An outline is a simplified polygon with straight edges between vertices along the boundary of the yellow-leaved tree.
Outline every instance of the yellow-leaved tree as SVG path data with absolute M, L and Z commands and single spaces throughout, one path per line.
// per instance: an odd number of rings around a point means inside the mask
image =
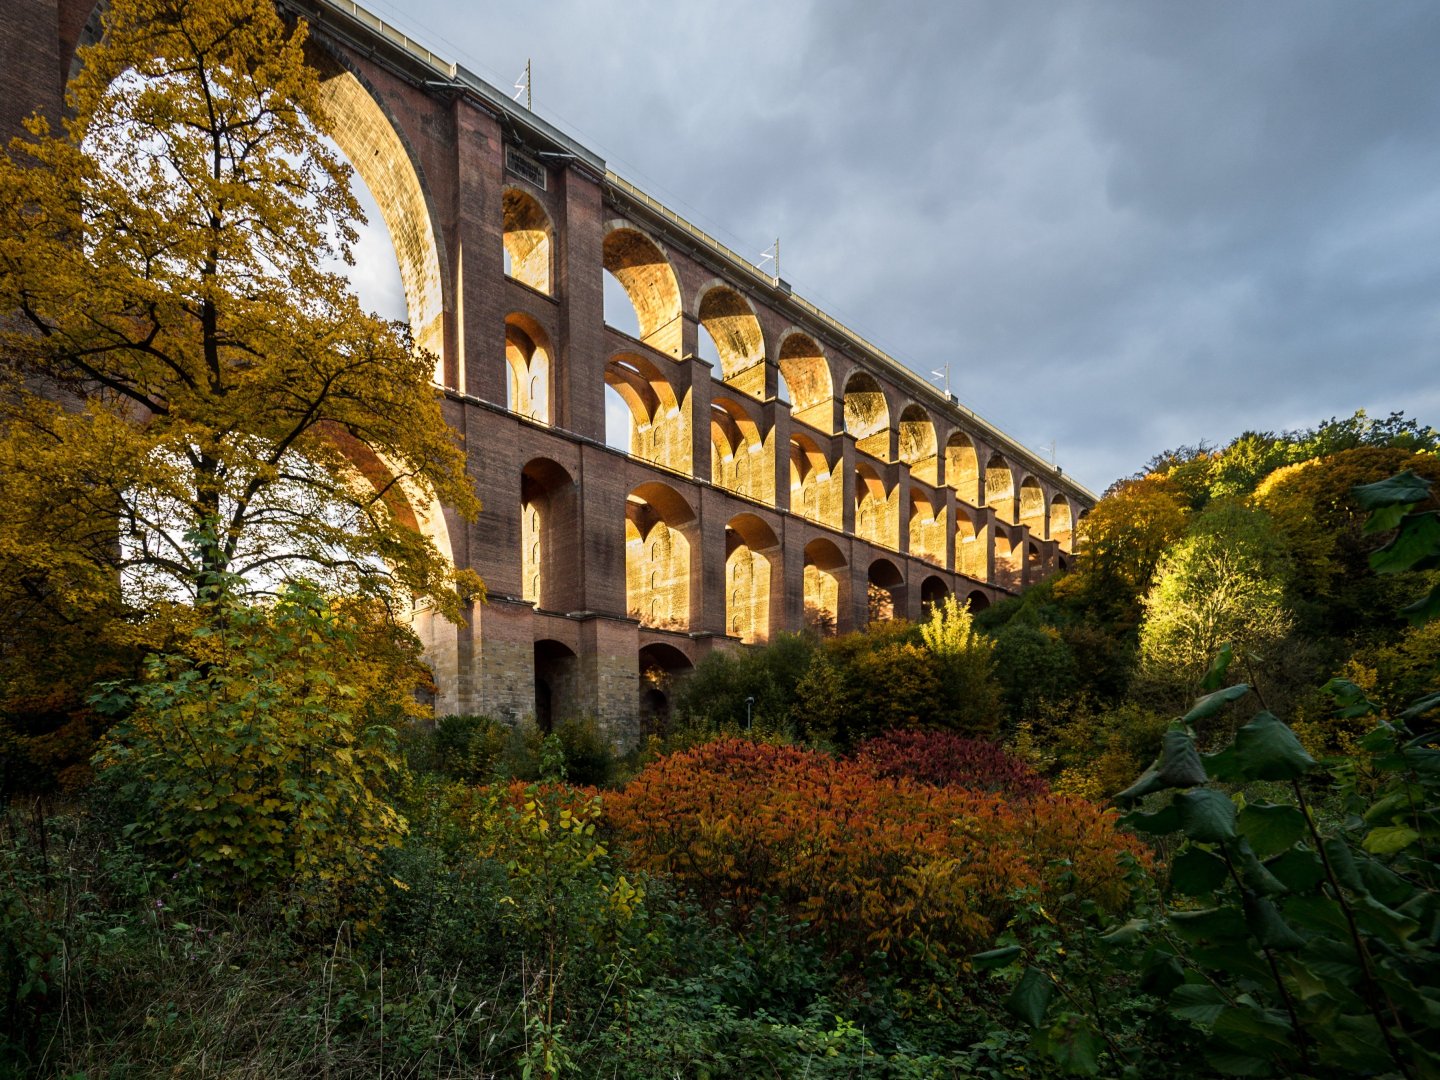
M 269 591 L 301 577 L 346 592 L 426 597 L 457 618 L 463 592 L 478 590 L 416 525 L 440 502 L 469 518 L 479 508 L 431 380 L 435 358 L 416 348 L 405 328 L 364 313 L 334 259 L 349 260 L 361 212 L 350 190 L 350 169 L 322 134 L 328 123 L 316 73 L 303 62 L 304 23 L 288 28 L 268 0 L 113 0 L 100 42 L 83 50 L 60 132 L 37 116 L 0 161 L 0 353 L 5 357 L 0 492 L 8 509 L 0 528 L 0 558 L 32 582 L 31 593 L 80 603 L 123 582 L 127 606 L 144 609 L 163 596 L 209 603 Z

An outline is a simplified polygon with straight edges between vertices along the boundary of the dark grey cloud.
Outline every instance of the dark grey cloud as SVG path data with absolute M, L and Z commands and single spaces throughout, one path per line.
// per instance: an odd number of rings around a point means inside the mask
M 1305 423 L 1360 408 L 1440 420 L 1440 4 L 1394 0 L 1382 5 L 1309 0 L 1210 3 L 868 2 L 834 0 L 716 5 L 570 0 L 502 8 L 447 0 L 375 1 L 371 9 L 502 86 L 533 59 L 536 111 L 607 157 L 611 166 L 744 253 L 756 255 L 781 235 L 785 275 L 800 292 L 923 373 L 948 362 L 965 403 L 1033 446 L 1058 441 L 1061 463 L 1097 490 L 1168 446 Z

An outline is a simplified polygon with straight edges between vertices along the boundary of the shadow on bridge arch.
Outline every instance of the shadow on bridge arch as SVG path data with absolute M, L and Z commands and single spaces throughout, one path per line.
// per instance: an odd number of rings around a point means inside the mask
M 792 327 L 781 335 L 778 353 L 778 364 L 790 396 L 792 417 L 826 435 L 834 434 L 834 392 L 830 367 L 821 347 L 808 335 Z
M 791 434 L 790 451 L 790 506 L 792 511 L 813 522 L 838 530 L 843 528 L 843 476 L 832 465 L 818 442 L 805 432 L 795 432 Z
M 514 187 L 507 187 L 502 194 L 502 218 L 503 222 L 502 245 L 505 274 L 514 280 L 547 295 L 551 294 L 552 250 L 553 227 L 548 214 L 538 200 L 528 192 Z
M 711 439 L 711 475 L 714 483 L 739 495 L 770 504 L 775 502 L 774 471 L 769 465 L 764 450 L 764 434 L 742 399 L 719 396 L 712 400 L 710 417 Z
M 778 563 L 779 541 L 771 527 L 762 519 L 752 513 L 742 513 L 732 518 L 726 525 L 726 632 L 746 644 L 764 643 L 769 640 L 770 632 L 773 586 L 780 584 L 780 569 Z
M 834 635 L 839 629 L 841 612 L 847 610 L 850 598 L 849 576 L 844 572 L 848 564 L 839 547 L 828 538 L 816 538 L 808 543 L 804 550 L 803 589 L 804 619 L 806 626 L 825 636 Z
M 637 353 L 621 353 L 612 357 L 606 365 L 604 379 L 609 393 L 614 393 L 623 403 L 628 416 L 628 432 L 610 430 L 607 412 L 606 444 L 615 447 L 625 446 L 631 456 L 681 472 L 688 472 L 690 463 L 689 428 L 684 410 L 670 381 L 652 360 Z
M 524 313 L 515 312 L 505 318 L 506 343 L 507 387 L 506 406 L 511 412 L 547 425 L 552 422 L 551 414 L 553 357 L 548 336 L 536 320 Z
M 716 279 L 704 287 L 699 297 L 696 314 L 701 330 L 711 338 L 719 360 L 721 380 L 738 391 L 758 400 L 765 399 L 765 344 L 762 329 L 751 305 L 738 291 Z
M 639 650 L 639 710 L 642 738 L 652 735 L 663 735 L 669 732 L 672 701 L 676 684 L 695 669 L 689 657 L 680 648 L 665 642 L 651 642 Z
M 574 571 L 580 556 L 579 510 L 576 483 L 565 468 L 549 458 L 533 458 L 523 467 L 521 477 L 521 540 L 522 598 L 545 610 L 566 612 L 580 608 L 579 580 Z
M 909 466 L 912 477 L 932 486 L 937 482 L 937 467 L 936 437 L 934 424 L 928 412 L 919 404 L 910 404 L 901 412 L 899 427 L 899 459 Z
M 905 583 L 903 575 L 893 562 L 881 556 L 871 563 L 868 570 L 868 621 L 872 623 L 892 620 L 905 611 Z
M 624 221 L 610 221 L 603 244 L 603 267 L 623 288 L 634 311 L 638 339 L 649 347 L 678 360 L 682 351 L 682 308 L 680 291 L 674 271 L 660 247 L 651 237 Z
M 890 461 L 890 410 L 885 394 L 877 380 L 866 371 L 858 370 L 850 375 L 846 382 L 843 399 L 845 431 L 855 437 L 857 449 L 883 462 Z
M 550 733 L 557 723 L 576 718 L 580 711 L 579 660 L 574 651 L 567 645 L 556 640 L 542 639 L 534 643 L 534 713 L 536 725 L 541 732 Z

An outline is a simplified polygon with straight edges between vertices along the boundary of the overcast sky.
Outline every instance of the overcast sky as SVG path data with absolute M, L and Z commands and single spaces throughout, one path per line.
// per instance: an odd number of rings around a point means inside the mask
M 1059 463 L 1097 492 L 1165 448 L 1260 429 L 1306 426 L 1333 415 L 1400 411 L 1440 427 L 1440 2 L 1088 2 L 804 0 L 769 2 L 546 0 L 504 5 L 455 0 L 367 0 L 369 9 L 487 80 L 508 87 L 531 59 L 535 112 L 606 158 L 610 167 L 752 259 L 781 237 L 783 275 L 797 291 L 923 374 L 948 362 L 959 399 L 1033 448 L 1057 442 Z

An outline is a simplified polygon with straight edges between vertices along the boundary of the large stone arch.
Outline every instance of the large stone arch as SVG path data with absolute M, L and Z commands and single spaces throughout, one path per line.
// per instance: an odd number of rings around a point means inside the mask
M 743 403 L 732 398 L 722 396 L 712 399 L 710 416 L 712 456 L 711 469 L 712 481 L 718 485 L 743 496 L 771 504 L 775 501 L 774 470 L 765 451 L 764 434 Z
M 979 462 L 974 442 L 969 435 L 962 431 L 954 431 L 947 438 L 945 449 L 945 481 L 964 502 L 977 506 L 983 505 L 985 501 L 979 485 Z
M 954 571 L 982 581 L 989 580 L 988 565 L 989 532 L 984 513 L 972 511 L 962 506 L 957 506 L 956 511 Z
M 512 279 L 547 295 L 552 292 L 553 226 L 545 208 L 530 192 L 508 185 L 502 194 L 502 246 L 506 263 L 506 273 Z
M 683 345 L 683 326 L 681 294 L 675 273 L 663 250 L 655 240 L 628 222 L 617 220 L 608 223 L 603 246 L 603 266 L 623 287 L 635 310 L 640 340 L 651 348 L 677 359 L 681 357 Z
M 1056 541 L 1060 551 L 1068 554 L 1072 551 L 1074 522 L 1072 509 L 1069 499 L 1062 493 L 1056 493 L 1051 499 L 1049 511 L 1049 537 Z M 1061 568 L 1068 568 L 1068 563 L 1062 561 Z
M 908 523 L 908 546 L 911 555 L 936 565 L 944 565 L 945 561 L 947 522 L 944 504 L 933 501 L 925 489 L 912 486 L 910 490 L 910 519 Z
M 1023 579 L 1024 553 L 1022 540 L 1023 532 L 1017 528 L 996 528 L 993 541 L 993 584 L 1018 592 Z
M 831 540 L 821 537 L 809 541 L 804 550 L 803 584 L 804 592 L 804 617 L 806 625 L 822 635 L 833 635 L 839 629 L 841 614 L 849 600 L 848 578 L 844 571 L 848 564 L 839 547 Z
M 805 432 L 793 432 L 790 443 L 791 483 L 790 507 L 792 511 L 811 521 L 839 530 L 843 527 L 844 501 L 843 477 L 826 455 L 818 442 Z
M 881 474 L 868 461 L 857 461 L 855 469 L 855 534 L 857 538 L 891 548 L 898 548 L 898 484 L 888 490 Z
M 565 612 L 577 609 L 582 605 L 578 577 L 572 572 L 580 557 L 579 501 L 574 480 L 565 468 L 550 458 L 532 458 L 521 471 L 521 534 L 522 598 L 545 610 Z
M 648 481 L 634 488 L 626 498 L 625 513 L 627 611 L 643 626 L 684 631 L 690 628 L 691 539 L 695 514 L 689 503 L 673 488 L 657 481 Z
M 573 649 L 565 643 L 551 639 L 539 639 L 533 645 L 534 718 L 539 731 L 550 733 L 557 723 L 578 717 L 581 710 L 581 663 Z
M 875 377 L 863 370 L 855 370 L 846 380 L 843 398 L 845 430 L 856 439 L 857 449 L 882 461 L 890 461 L 890 410 L 885 392 Z
M 871 561 L 867 571 L 868 596 L 867 601 L 868 622 L 888 621 L 903 615 L 905 608 L 905 581 L 903 573 L 889 558 L 877 557 Z
M 726 633 L 749 645 L 769 641 L 771 623 L 772 583 L 780 580 L 781 569 L 778 563 L 779 542 L 772 528 L 762 519 L 752 513 L 742 513 L 732 518 L 726 525 L 725 622 Z
M 1040 483 L 1034 476 L 1026 476 L 1021 482 L 1019 490 L 1018 511 L 1018 523 L 1029 528 L 1031 536 L 1045 539 L 1047 527 L 1046 498 Z
M 553 352 L 548 335 L 538 321 L 524 312 L 514 312 L 506 316 L 505 327 L 507 378 L 506 408 L 518 415 L 546 424 L 552 423 L 551 405 L 553 398 Z
M 694 662 L 678 645 L 667 642 L 650 642 L 639 649 L 639 711 L 641 736 L 664 735 L 669 731 L 670 709 L 676 683 L 694 670 Z
M 703 287 L 698 295 L 695 314 L 698 322 L 714 342 L 721 367 L 721 380 L 759 401 L 765 398 L 765 341 L 760 323 L 749 301 L 735 289 L 719 279 L 714 279 Z
M 999 518 L 1008 523 L 1015 523 L 1015 480 L 1013 471 L 1008 461 L 997 452 L 991 455 L 986 464 L 984 478 L 985 504 L 993 509 Z
M 944 579 L 937 575 L 930 575 L 925 578 L 921 586 L 921 611 L 926 617 L 936 605 L 941 604 L 953 594 Z
M 606 365 L 604 376 L 606 384 L 617 393 L 629 410 L 631 421 L 629 453 L 634 457 L 687 473 L 690 465 L 690 432 L 686 412 L 666 374 L 648 357 L 635 353 L 618 353 Z
M 937 458 L 935 426 L 929 413 L 920 405 L 911 403 L 902 410 L 899 421 L 899 459 L 908 465 L 913 477 L 933 486 L 937 479 Z
M 789 392 L 792 415 L 795 419 L 828 435 L 834 433 L 834 391 L 830 365 L 822 349 L 811 336 L 795 328 L 789 328 L 781 334 L 777 351 L 778 365 Z
M 307 59 L 321 72 L 321 98 L 329 115 L 320 126 L 346 156 L 376 201 L 388 230 L 400 269 L 410 325 L 416 344 L 441 358 L 435 381 L 457 386 L 460 380 L 458 365 L 447 364 L 444 357 L 445 298 L 450 292 L 442 235 L 436 224 L 438 218 L 419 160 L 378 91 L 339 54 L 312 37 L 307 43 Z

